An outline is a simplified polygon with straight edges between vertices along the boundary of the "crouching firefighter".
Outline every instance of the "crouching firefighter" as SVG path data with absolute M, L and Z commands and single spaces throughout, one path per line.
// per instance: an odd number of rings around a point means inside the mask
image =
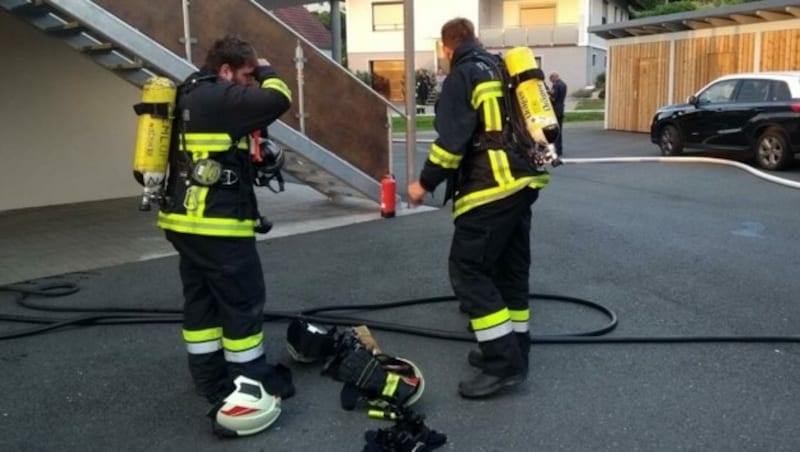
M 529 333 L 529 287 L 531 207 L 549 180 L 549 175 L 538 163 L 530 149 L 522 149 L 511 135 L 515 132 L 510 126 L 513 114 L 507 101 L 512 95 L 505 83 L 503 60 L 486 52 L 477 41 L 472 22 L 458 17 L 443 25 L 441 35 L 445 54 L 451 62 L 452 71 L 445 80 L 436 108 L 435 127 L 438 134 L 417 182 L 411 183 L 407 189 L 411 204 L 419 204 L 427 192 L 432 192 L 441 182 L 448 181 L 447 199 L 452 196 L 455 227 L 449 254 L 449 273 L 451 285 L 463 311 L 468 314 L 479 348 L 468 355 L 468 362 L 480 371 L 475 376 L 459 383 L 458 391 L 464 398 L 477 398 L 489 396 L 504 388 L 522 383 L 528 375 Z M 540 81 L 545 77 L 539 69 L 529 72 Z
M 213 405 L 209 413 L 215 433 L 228 436 L 250 435 L 262 431 L 274 422 L 280 412 L 280 402 L 295 392 L 287 367 L 271 364 L 265 356 L 262 329 L 265 288 L 262 268 L 255 244 L 255 233 L 269 231 L 269 223 L 259 215 L 253 185 L 258 172 L 254 164 L 251 133 L 264 129 L 290 108 L 291 92 L 265 60 L 258 58 L 251 44 L 235 37 L 226 37 L 215 42 L 209 51 L 203 68 L 189 77 L 178 89 L 169 156 L 169 171 L 157 223 L 180 256 L 179 268 L 184 298 L 183 338 L 187 347 L 189 370 L 197 391 Z

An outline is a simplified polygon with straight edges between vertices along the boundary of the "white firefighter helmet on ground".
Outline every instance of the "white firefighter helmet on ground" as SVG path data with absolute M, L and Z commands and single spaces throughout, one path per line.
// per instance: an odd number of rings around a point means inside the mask
M 416 389 L 408 399 L 404 403 L 405 406 L 409 406 L 413 404 L 420 399 L 424 391 L 425 387 L 425 380 L 422 372 L 420 368 L 414 363 L 408 359 L 397 356 L 396 355 L 395 359 L 403 362 L 409 365 L 413 372 L 413 377 L 410 378 L 416 378 Z
M 212 426 L 215 433 L 221 436 L 233 437 L 253 435 L 266 429 L 276 421 L 281 412 L 281 399 L 267 393 L 262 384 L 258 381 L 243 376 L 239 376 L 234 380 L 235 390 L 228 395 L 225 399 L 212 409 L 209 415 L 212 419 Z
M 386 372 L 386 379 L 380 395 L 376 397 L 369 397 L 368 405 L 378 408 L 387 406 L 392 403 L 398 403 L 403 406 L 409 406 L 415 403 L 422 397 L 425 387 L 424 375 L 419 367 L 411 361 L 405 358 L 383 354 L 376 354 L 375 357 L 380 364 L 382 370 Z

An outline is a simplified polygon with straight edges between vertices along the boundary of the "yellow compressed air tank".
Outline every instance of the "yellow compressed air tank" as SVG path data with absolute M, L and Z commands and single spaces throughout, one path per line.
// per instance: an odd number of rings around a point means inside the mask
M 144 187 L 140 210 L 150 210 L 150 202 L 158 196 L 166 177 L 176 95 L 176 86 L 169 78 L 154 76 L 147 80 L 143 87 L 141 103 L 134 106 L 138 119 L 136 142 L 134 151 L 133 174 L 138 183 Z
M 534 77 L 532 71 L 538 68 L 534 55 L 531 49 L 527 47 L 516 47 L 509 50 L 504 57 L 506 68 L 509 74 L 515 82 L 515 91 L 516 99 L 524 120 L 524 124 L 534 141 L 543 146 L 554 143 L 560 131 L 558 123 L 544 81 Z

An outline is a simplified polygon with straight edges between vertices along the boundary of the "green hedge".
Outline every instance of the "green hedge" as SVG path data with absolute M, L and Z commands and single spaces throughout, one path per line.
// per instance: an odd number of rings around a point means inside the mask
M 565 122 L 584 121 L 600 121 L 604 119 L 604 112 L 591 112 L 571 111 L 565 113 Z M 416 118 L 416 131 L 433 131 L 433 115 L 418 115 Z M 393 133 L 400 133 L 405 132 L 405 118 L 399 117 L 392 117 L 392 129 Z

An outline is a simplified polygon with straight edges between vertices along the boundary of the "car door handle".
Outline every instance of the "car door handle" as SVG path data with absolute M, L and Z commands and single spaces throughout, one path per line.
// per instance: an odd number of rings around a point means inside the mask
M 762 112 L 766 111 L 766 108 L 760 107 L 756 108 L 753 108 L 752 111 L 755 112 Z

